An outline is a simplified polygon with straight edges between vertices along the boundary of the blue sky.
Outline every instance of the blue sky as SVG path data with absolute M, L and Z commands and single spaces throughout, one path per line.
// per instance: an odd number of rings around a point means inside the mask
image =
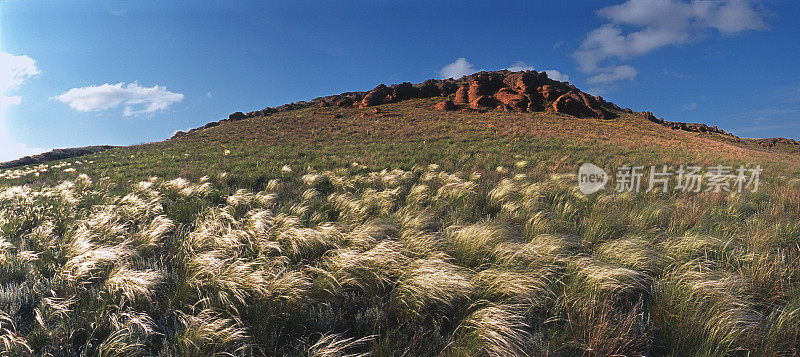
M 173 1 L 25 1 L 0 1 L 0 161 L 54 148 L 104 144 L 126 145 L 165 139 L 176 132 L 222 118 L 234 111 L 248 111 L 345 91 L 370 89 L 380 83 L 417 82 L 446 75 L 507 68 L 532 68 L 556 73 L 585 90 L 636 110 L 649 110 L 668 120 L 709 123 L 744 137 L 788 137 L 800 140 L 800 45 L 800 6 L 791 1 L 734 1 L 626 0 L 604 2 L 502 1 L 402 1 Z

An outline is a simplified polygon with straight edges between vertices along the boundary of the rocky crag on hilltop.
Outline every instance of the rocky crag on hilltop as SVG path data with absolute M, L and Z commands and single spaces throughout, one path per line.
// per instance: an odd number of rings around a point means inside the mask
M 545 72 L 530 71 L 514 72 L 504 70 L 491 72 L 481 72 L 455 79 L 430 79 L 418 84 L 406 82 L 389 86 L 382 84 L 369 91 L 361 92 L 349 92 L 317 98 L 308 101 L 286 104 L 276 107 L 270 107 L 246 113 L 238 112 L 231 114 L 229 118 L 207 124 L 191 131 L 213 127 L 225 122 L 242 120 L 250 118 L 267 116 L 277 113 L 313 106 L 322 107 L 364 108 L 411 99 L 441 97 L 442 101 L 435 105 L 433 109 L 482 111 L 494 109 L 517 112 L 550 111 L 585 118 L 610 119 L 616 117 L 619 111 L 632 112 L 628 109 L 622 109 L 600 97 L 583 92 L 571 84 L 550 79 Z M 187 133 L 179 132 L 173 137 L 181 137 Z
M 512 112 L 538 112 L 547 111 L 581 118 L 612 119 L 622 113 L 639 114 L 645 119 L 671 129 L 706 134 L 719 134 L 737 141 L 741 139 L 714 126 L 703 124 L 668 121 L 657 117 L 650 112 L 635 112 L 627 108 L 622 108 L 597 96 L 586 93 L 569 83 L 550 79 L 546 72 L 501 70 L 489 72 L 484 71 L 454 79 L 429 79 L 421 83 L 415 84 L 405 82 L 388 86 L 381 84 L 369 91 L 359 92 L 347 92 L 279 106 L 266 108 L 245 113 L 241 112 L 230 114 L 228 118 L 206 124 L 189 132 L 214 127 L 223 123 L 242 120 L 250 118 L 270 116 L 274 114 L 313 106 L 322 107 L 365 108 L 412 99 L 425 98 L 442 98 L 432 109 L 446 111 L 477 111 L 500 110 Z M 800 149 L 800 142 L 783 138 L 755 139 L 755 143 L 764 147 L 772 147 L 778 144 L 788 145 Z M 171 138 L 175 139 L 185 136 L 187 132 L 179 131 Z

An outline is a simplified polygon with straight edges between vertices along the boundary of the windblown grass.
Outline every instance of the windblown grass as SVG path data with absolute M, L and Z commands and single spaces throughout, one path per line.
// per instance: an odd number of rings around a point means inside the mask
M 82 176 L 53 185 L 7 187 L 0 191 L 0 347 L 7 355 L 301 355 L 324 356 L 398 355 L 504 356 L 523 355 L 791 355 L 800 352 L 800 213 L 796 205 L 798 184 L 777 182 L 758 193 L 687 196 L 601 193 L 586 197 L 575 191 L 575 176 L 531 174 L 527 162 L 489 173 L 448 172 L 434 165 L 406 170 L 309 170 L 274 179 L 261 187 L 236 187 L 223 174 L 196 180 L 151 178 L 122 188 L 105 179 Z

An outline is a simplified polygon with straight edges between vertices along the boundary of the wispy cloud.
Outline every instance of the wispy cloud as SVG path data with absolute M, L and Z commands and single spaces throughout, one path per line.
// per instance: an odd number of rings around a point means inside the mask
M 165 87 L 160 86 L 146 87 L 139 86 L 136 82 L 126 84 L 123 82 L 115 84 L 105 84 L 97 86 L 90 86 L 71 89 L 64 93 L 52 98 L 70 105 L 73 109 L 84 112 L 101 111 L 123 106 L 123 115 L 128 116 L 143 114 L 148 114 L 168 109 L 173 103 L 180 102 L 185 98 L 183 94 L 168 91 Z
M 747 120 L 752 120 L 758 118 L 772 118 L 784 116 L 794 116 L 800 114 L 800 109 L 794 109 L 790 108 L 782 109 L 771 108 L 767 109 L 763 109 L 746 111 L 733 114 L 729 115 L 724 118 L 728 119 Z
M 608 61 L 622 61 L 647 54 L 662 47 L 687 43 L 697 38 L 709 29 L 714 29 L 723 34 L 735 34 L 748 30 L 768 30 L 763 13 L 758 10 L 748 0 L 704 1 L 694 0 L 690 2 L 675 0 L 629 0 L 621 4 L 602 8 L 596 13 L 609 22 L 587 34 L 579 49 L 573 53 L 581 71 L 590 75 L 589 83 L 605 83 L 621 80 L 633 80 L 637 74 L 636 68 Z
M 662 69 L 662 74 L 676 78 L 681 79 L 689 79 L 693 77 L 692 75 L 685 74 L 678 72 L 674 70 L 670 70 L 665 68 Z
M 0 161 L 5 161 L 40 152 L 45 150 L 30 147 L 13 139 L 8 132 L 5 125 L 5 110 L 8 106 L 21 104 L 22 97 L 8 94 L 17 88 L 30 78 L 40 73 L 34 60 L 30 57 L 23 55 L 14 55 L 0 51 Z
M 763 134 L 758 136 L 769 135 L 775 136 L 774 131 L 779 130 L 783 130 L 796 128 L 800 127 L 800 124 L 787 124 L 765 125 L 757 124 L 757 125 L 742 127 L 731 130 L 738 135 L 750 135 L 759 133 Z
M 463 57 L 457 59 L 453 62 L 444 66 L 439 73 L 441 78 L 457 78 L 477 72 L 473 65 Z
M 683 111 L 689 111 L 694 110 L 698 108 L 698 103 L 695 102 L 692 102 L 682 105 L 680 109 Z
M 785 104 L 789 104 L 800 103 L 800 85 L 793 85 L 795 86 L 786 87 L 775 90 L 775 96 L 779 99 L 781 103 Z

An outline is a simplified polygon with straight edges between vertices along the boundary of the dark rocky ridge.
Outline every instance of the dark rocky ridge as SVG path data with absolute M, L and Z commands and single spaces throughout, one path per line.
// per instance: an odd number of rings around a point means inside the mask
M 800 147 L 800 142 L 796 141 L 796 140 L 781 137 L 777 138 L 773 138 L 755 139 L 758 144 L 767 147 L 773 147 L 782 144 L 793 146 Z
M 6 169 L 18 167 L 35 164 L 40 164 L 53 161 L 77 157 L 91 154 L 117 147 L 116 146 L 104 145 L 99 146 L 92 146 L 73 148 L 55 149 L 41 154 L 24 157 L 16 160 L 0 163 L 0 169 Z

